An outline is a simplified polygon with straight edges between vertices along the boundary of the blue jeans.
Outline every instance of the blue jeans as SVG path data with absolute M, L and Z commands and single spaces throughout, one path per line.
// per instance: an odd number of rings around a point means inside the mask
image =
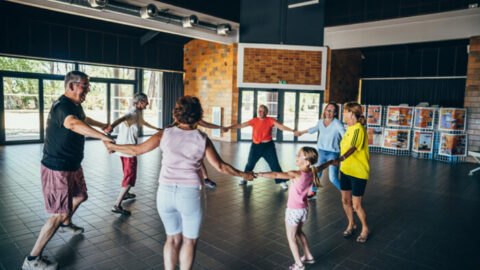
M 329 168 L 329 178 L 332 184 L 339 190 L 340 190 L 340 181 L 338 176 L 339 174 L 339 167 L 330 165 Z M 319 160 L 317 164 L 317 166 L 325 162 L 336 158 L 339 157 L 339 153 L 335 152 L 325 151 L 320 149 L 318 150 L 319 154 Z M 321 170 L 318 174 L 319 178 L 321 178 L 322 172 Z M 312 187 L 312 191 L 316 191 L 316 187 Z

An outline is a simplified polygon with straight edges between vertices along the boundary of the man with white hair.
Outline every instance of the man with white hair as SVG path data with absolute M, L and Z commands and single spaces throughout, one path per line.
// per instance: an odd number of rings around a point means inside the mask
M 71 219 L 80 204 L 88 199 L 86 184 L 81 165 L 84 155 L 85 136 L 100 139 L 104 141 L 115 142 L 110 138 L 90 126 L 96 126 L 105 129 L 108 125 L 86 117 L 81 105 L 90 90 L 89 78 L 84 72 L 72 71 L 66 74 L 64 83 L 66 92 L 52 104 L 48 117 L 41 169 L 42 190 L 45 202 L 46 211 L 52 215 L 42 228 L 33 249 L 25 259 L 22 269 L 58 269 L 58 263 L 47 260 L 42 254 L 43 250 L 56 231 L 77 234 L 83 233 L 84 229 L 73 224 Z
M 107 133 L 111 133 L 116 126 L 119 126 L 119 132 L 116 140 L 118 144 L 137 144 L 140 127 L 145 126 L 153 129 L 160 130 L 160 129 L 153 126 L 144 120 L 142 112 L 149 104 L 147 95 L 143 93 L 136 93 L 133 98 L 133 106 L 128 113 L 114 121 L 111 125 L 103 130 Z M 131 187 L 135 186 L 137 171 L 137 157 L 121 153 L 117 153 L 120 157 L 124 175 L 119 195 L 114 205 L 111 210 L 112 212 L 130 216 L 130 211 L 123 209 L 121 204 L 123 200 L 132 199 L 136 197 L 134 193 L 129 193 Z

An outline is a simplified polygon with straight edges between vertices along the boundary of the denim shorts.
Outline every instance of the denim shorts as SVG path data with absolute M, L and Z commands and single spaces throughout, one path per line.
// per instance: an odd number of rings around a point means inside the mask
M 202 186 L 187 186 L 167 184 L 163 184 L 161 183 L 158 188 L 157 195 L 157 209 L 165 229 L 167 235 L 175 235 L 181 233 L 186 237 L 192 239 L 198 239 L 205 208 L 205 192 Z

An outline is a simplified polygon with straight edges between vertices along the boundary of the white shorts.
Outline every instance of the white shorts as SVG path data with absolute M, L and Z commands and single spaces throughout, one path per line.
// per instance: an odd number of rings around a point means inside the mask
M 287 223 L 293 226 L 298 226 L 300 222 L 304 223 L 306 221 L 308 212 L 308 208 L 298 209 L 293 209 L 287 208 L 285 214 L 285 219 Z
M 205 193 L 202 186 L 187 186 L 164 184 L 160 184 L 157 193 L 157 209 L 165 229 L 167 235 L 175 235 L 181 233 L 187 238 L 196 239 L 199 237 L 199 233 L 202 222 L 205 206 Z

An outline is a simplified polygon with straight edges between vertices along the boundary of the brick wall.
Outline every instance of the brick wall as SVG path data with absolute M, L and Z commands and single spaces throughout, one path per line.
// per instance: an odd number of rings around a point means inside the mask
M 470 52 L 468 58 L 467 75 L 464 106 L 466 107 L 468 112 L 467 119 L 467 131 L 469 138 L 468 150 L 473 151 L 480 152 L 480 36 L 470 38 Z
M 184 91 L 185 95 L 191 95 L 196 96 L 201 100 L 204 111 L 204 120 L 208 122 L 212 122 L 212 107 L 222 107 L 222 126 L 228 126 L 237 122 L 238 116 L 238 89 L 236 85 L 237 67 L 237 44 L 226 45 L 200 40 L 193 40 L 184 45 L 184 64 L 185 74 Z M 210 138 L 225 141 L 236 141 L 237 137 L 236 131 L 230 131 L 223 134 L 221 138 L 215 137 Z M 211 129 L 199 128 L 211 136 Z
M 359 80 L 361 77 L 362 64 L 361 51 L 354 49 L 350 50 L 329 50 L 329 54 L 327 76 L 327 85 L 324 97 L 324 102 L 326 103 L 330 102 L 339 103 L 343 103 L 351 101 L 356 101 L 359 95 Z
M 247 83 L 279 83 L 279 81 L 285 81 L 289 84 L 312 85 L 317 85 L 321 84 L 322 56 L 322 52 L 318 51 L 285 50 L 280 49 L 245 48 L 244 53 L 244 66 L 243 81 Z

